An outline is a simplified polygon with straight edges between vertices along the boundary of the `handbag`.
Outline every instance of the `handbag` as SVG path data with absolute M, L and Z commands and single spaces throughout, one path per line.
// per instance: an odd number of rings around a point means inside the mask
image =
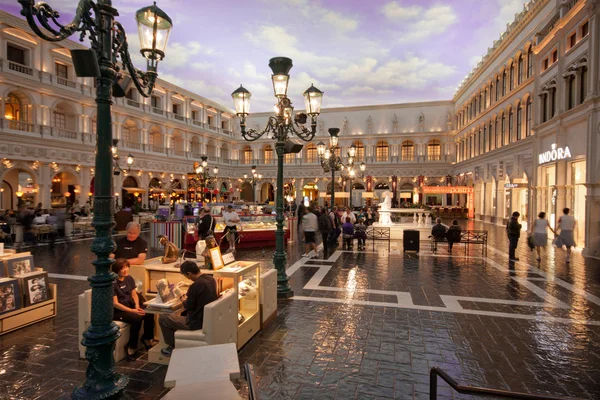
M 531 251 L 532 250 L 535 248 L 535 244 L 534 239 L 532 235 L 529 235 L 527 239 L 527 243 Z

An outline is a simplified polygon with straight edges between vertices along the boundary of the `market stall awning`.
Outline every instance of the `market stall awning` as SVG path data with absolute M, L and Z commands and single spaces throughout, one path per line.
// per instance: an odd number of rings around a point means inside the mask
M 123 187 L 123 189 L 127 191 L 129 193 L 133 193 L 137 192 L 141 193 L 144 192 L 144 194 L 147 190 L 147 189 L 136 187 Z
M 173 189 L 172 191 L 176 193 L 186 193 L 188 192 L 184 189 Z

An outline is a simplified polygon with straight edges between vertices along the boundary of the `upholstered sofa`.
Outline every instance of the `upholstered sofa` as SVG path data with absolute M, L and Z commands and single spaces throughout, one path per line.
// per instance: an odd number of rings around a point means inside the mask
M 90 326 L 91 314 L 91 289 L 87 289 L 83 294 L 78 295 L 78 321 L 79 343 L 79 350 L 80 358 L 85 358 L 85 348 L 81 343 L 82 336 L 85 330 Z M 125 347 L 129 340 L 130 328 L 130 324 L 119 321 L 115 321 L 115 324 L 119 327 L 121 335 L 116 342 L 114 353 L 114 357 L 116 362 L 120 361 L 126 358 L 127 354 L 126 355 Z
M 219 299 L 204 306 L 203 329 L 191 331 L 179 330 L 175 332 L 175 348 L 177 349 L 218 344 L 233 343 L 237 342 L 237 324 L 238 300 L 234 291 L 230 290 L 222 295 Z

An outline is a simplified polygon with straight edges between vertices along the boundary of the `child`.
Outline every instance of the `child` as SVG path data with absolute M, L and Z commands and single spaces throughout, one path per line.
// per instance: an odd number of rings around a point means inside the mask
M 346 222 L 342 225 L 343 243 L 343 249 L 346 250 L 352 250 L 353 246 L 354 232 L 354 226 L 351 222 L 351 218 L 350 217 L 346 217 Z

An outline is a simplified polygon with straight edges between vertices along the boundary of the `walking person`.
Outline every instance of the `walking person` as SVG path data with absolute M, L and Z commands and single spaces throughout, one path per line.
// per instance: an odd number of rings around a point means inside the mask
M 570 208 L 563 208 L 563 215 L 559 218 L 557 230 L 558 234 L 558 238 L 556 240 L 556 247 L 562 248 L 563 245 L 566 246 L 566 263 L 570 263 L 571 247 L 575 247 L 574 234 L 574 230 L 576 225 L 576 221 L 573 216 L 569 215 L 570 211 Z
M 458 226 L 458 222 L 456 219 L 452 221 L 452 225 L 448 228 L 448 230 L 446 234 L 446 238 L 448 242 L 448 250 L 449 254 L 452 254 L 452 250 L 454 243 L 460 242 L 461 238 L 461 229 L 459 225 Z
M 550 229 L 556 236 L 556 232 L 550 227 L 546 218 L 546 213 L 541 211 L 538 215 L 538 219 L 535 220 L 533 224 L 532 229 L 533 244 L 535 245 L 538 257 L 537 256 L 537 261 L 541 261 L 541 247 L 546 247 L 548 239 L 548 235 L 547 230 Z
M 340 218 L 337 212 L 338 208 L 334 206 L 329 214 L 329 216 L 332 222 L 333 229 L 330 235 L 330 244 L 332 248 L 338 247 L 338 239 L 341 233 L 342 225 Z
M 509 257 L 510 261 L 519 261 L 515 254 L 518 243 L 520 237 L 522 225 L 518 221 L 520 213 L 516 211 L 512 213 L 512 216 L 506 226 L 506 230 L 509 241 Z
M 318 220 L 317 216 L 313 212 L 313 207 L 308 207 L 306 212 L 302 219 L 302 223 L 304 228 L 305 253 L 301 257 L 307 257 L 311 258 L 314 256 L 311 254 L 313 250 L 315 255 L 317 254 L 316 237 L 316 233 L 319 229 Z
M 319 230 L 322 236 L 323 250 L 323 254 L 324 258 L 328 258 L 328 252 L 329 236 L 333 230 L 333 226 L 330 218 L 327 213 L 327 210 L 324 206 L 321 210 L 321 214 L 318 218 L 318 224 Z

